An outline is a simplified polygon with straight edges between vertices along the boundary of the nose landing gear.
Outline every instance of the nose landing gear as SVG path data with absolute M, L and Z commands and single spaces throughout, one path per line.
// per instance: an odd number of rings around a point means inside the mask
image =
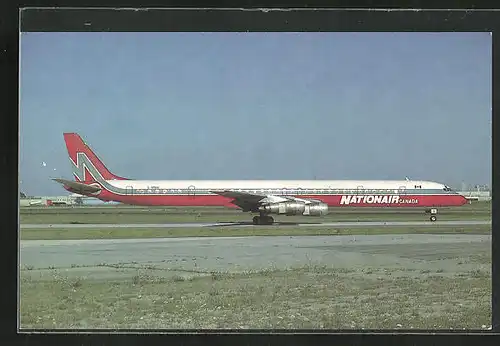
M 439 211 L 435 208 L 431 208 L 431 209 L 426 210 L 426 214 L 427 213 L 431 214 L 430 219 L 431 222 L 435 222 L 437 220 L 437 216 L 436 216 L 438 212 Z

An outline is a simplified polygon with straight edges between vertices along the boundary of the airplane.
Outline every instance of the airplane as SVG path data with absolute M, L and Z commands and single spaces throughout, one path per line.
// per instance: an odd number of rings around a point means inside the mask
M 432 181 L 398 180 L 221 180 L 210 180 L 186 181 L 180 180 L 136 180 L 122 177 L 111 173 L 99 158 L 77 133 L 63 133 L 64 138 L 71 163 L 74 180 L 52 178 L 70 192 L 100 199 L 104 201 L 113 201 L 131 205 L 152 206 L 221 206 L 240 209 L 245 212 L 257 214 L 253 219 L 253 225 L 269 225 L 274 223 L 273 214 L 288 215 L 323 216 L 329 212 L 329 207 L 382 207 L 387 208 L 410 207 L 426 207 L 426 213 L 431 214 L 430 221 L 437 221 L 437 207 L 466 205 L 467 199 L 446 185 Z

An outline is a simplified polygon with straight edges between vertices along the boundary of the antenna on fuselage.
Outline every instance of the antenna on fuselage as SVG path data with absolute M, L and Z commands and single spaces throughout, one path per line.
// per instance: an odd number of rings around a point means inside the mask
M 406 175 L 405 180 L 409 182 L 410 181 L 409 176 L 408 178 Z

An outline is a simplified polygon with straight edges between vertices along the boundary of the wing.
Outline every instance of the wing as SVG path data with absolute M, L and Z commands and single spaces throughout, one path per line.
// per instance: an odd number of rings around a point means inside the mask
M 211 191 L 211 192 L 219 195 L 225 197 L 233 199 L 232 203 L 240 207 L 245 211 L 249 211 L 256 210 L 260 205 L 263 201 L 267 199 L 267 195 L 252 194 L 243 192 L 239 192 L 230 190 L 225 190 L 223 191 Z
M 68 190 L 72 192 L 84 195 L 99 192 L 101 189 L 98 187 L 74 181 L 64 179 L 54 178 L 53 180 L 61 184 Z
M 245 211 L 258 211 L 258 207 L 266 203 L 274 203 L 288 201 L 299 201 L 307 204 L 315 202 L 315 200 L 311 200 L 298 198 L 291 196 L 263 195 L 265 194 L 255 194 L 230 190 L 226 190 L 222 191 L 210 191 L 213 193 L 229 198 L 233 199 L 232 203 L 240 207 Z

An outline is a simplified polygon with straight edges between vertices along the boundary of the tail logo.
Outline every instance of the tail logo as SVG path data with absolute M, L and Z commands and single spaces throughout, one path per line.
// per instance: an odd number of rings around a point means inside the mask
M 72 164 L 72 172 L 76 180 L 85 184 L 97 187 L 101 190 L 99 192 L 95 192 L 95 195 L 99 195 L 104 190 L 110 193 L 122 195 L 126 195 L 130 193 L 125 189 L 114 185 L 107 181 L 99 170 L 84 152 L 76 152 L 76 164 L 73 160 L 70 155 L 70 160 Z M 85 175 L 90 174 L 90 177 Z
M 89 172 L 93 179 L 92 180 L 99 182 L 103 182 L 104 180 L 102 176 L 84 152 L 78 152 L 76 156 L 76 163 L 70 158 L 72 165 L 72 170 L 73 174 L 77 180 L 81 182 L 85 182 L 87 177 L 86 176 L 86 170 Z

